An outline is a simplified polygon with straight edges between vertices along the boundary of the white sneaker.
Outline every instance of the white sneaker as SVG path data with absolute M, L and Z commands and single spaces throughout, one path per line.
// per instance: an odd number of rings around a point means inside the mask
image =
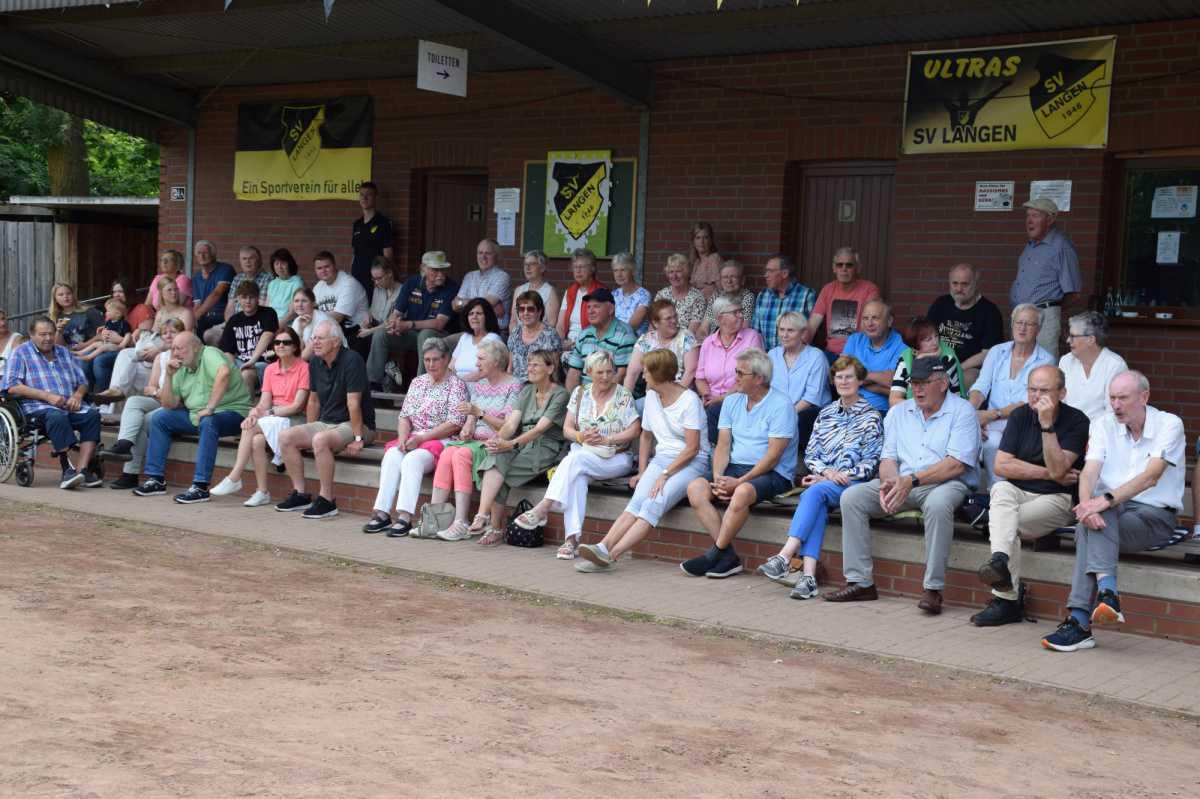
M 459 541 L 471 538 L 467 523 L 463 520 L 455 520 L 450 527 L 445 530 L 437 531 L 436 536 L 440 539 L 447 541 Z
M 243 488 L 243 483 L 240 481 L 231 481 L 229 477 L 225 477 L 214 487 L 209 492 L 214 496 L 224 496 L 240 492 Z
M 272 501 L 269 493 L 261 490 L 256 490 L 249 499 L 244 502 L 242 506 L 249 507 L 257 507 L 271 504 Z

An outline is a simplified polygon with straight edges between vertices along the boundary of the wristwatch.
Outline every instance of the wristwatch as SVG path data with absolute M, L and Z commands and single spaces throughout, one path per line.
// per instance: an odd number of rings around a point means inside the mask
M 1116 505 L 1115 497 L 1112 492 L 1107 491 L 1103 493 L 1103 497 L 1111 504 Z
M 1053 427 L 1048 428 L 1044 427 L 1040 427 L 1042 434 L 1054 434 L 1054 430 Z
M 916 473 L 914 473 L 910 476 L 911 482 L 911 486 L 914 488 L 920 486 L 920 480 Z
M 364 439 L 362 435 L 355 435 L 354 438 L 354 442 L 357 443 L 362 443 Z

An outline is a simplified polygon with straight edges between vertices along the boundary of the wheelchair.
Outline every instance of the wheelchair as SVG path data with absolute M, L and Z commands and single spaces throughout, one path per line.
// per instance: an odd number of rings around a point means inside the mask
M 17 483 L 24 487 L 32 486 L 34 479 L 37 447 L 48 438 L 22 411 L 18 400 L 0 392 L 0 483 L 6 482 L 15 475 Z

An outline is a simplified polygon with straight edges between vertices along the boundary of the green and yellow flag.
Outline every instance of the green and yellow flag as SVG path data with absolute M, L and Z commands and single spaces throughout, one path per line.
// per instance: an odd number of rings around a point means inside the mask
M 910 53 L 902 150 L 907 154 L 1054 148 L 1105 148 L 1107 141 L 1110 89 L 1112 83 L 1115 36 L 1004 47 Z
M 600 151 L 552 151 L 547 154 L 546 209 L 543 248 L 547 255 L 554 257 L 568 256 L 575 248 L 587 248 L 600 257 L 607 255 L 607 237 L 611 190 L 612 163 L 610 150 Z
M 238 200 L 293 200 L 356 199 L 360 184 L 371 178 L 373 126 L 373 100 L 366 96 L 281 104 L 239 106 L 233 191 Z

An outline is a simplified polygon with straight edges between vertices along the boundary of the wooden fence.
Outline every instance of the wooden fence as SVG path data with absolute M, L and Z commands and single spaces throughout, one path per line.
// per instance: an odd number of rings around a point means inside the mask
M 54 280 L 54 220 L 50 217 L 32 217 L 6 218 L 0 217 L 0 307 L 13 317 L 40 309 L 44 312 L 47 308 L 50 288 Z M 14 323 L 18 329 L 23 329 L 24 323 Z

